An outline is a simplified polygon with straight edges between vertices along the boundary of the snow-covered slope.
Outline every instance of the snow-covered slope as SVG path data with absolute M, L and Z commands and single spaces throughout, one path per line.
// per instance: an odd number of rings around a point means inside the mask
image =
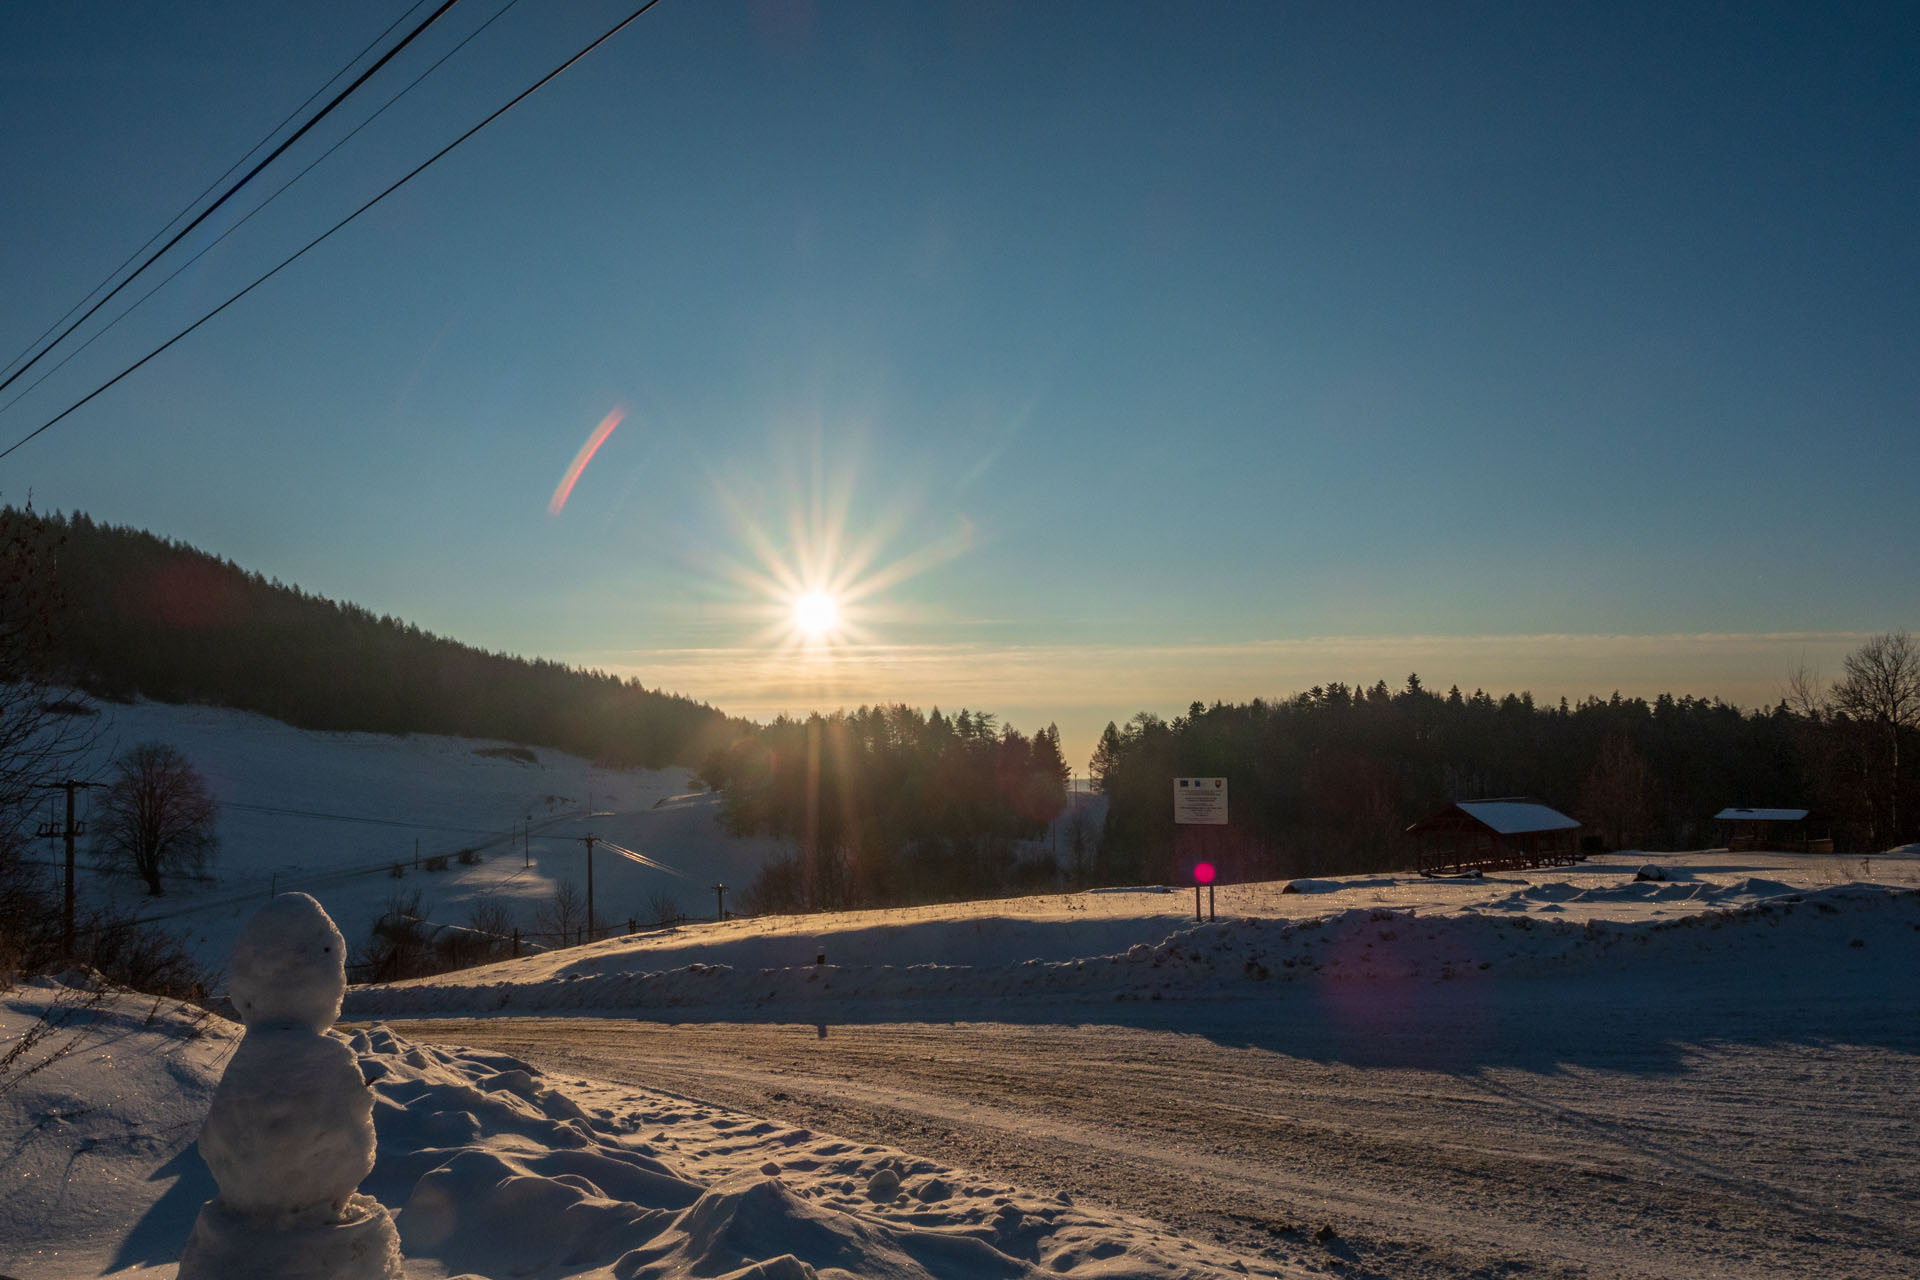
M 729 838 L 718 823 L 718 796 L 690 793 L 688 770 L 612 770 L 560 752 L 457 737 L 307 732 L 258 715 L 224 709 L 145 703 L 100 705 L 102 732 L 90 776 L 105 778 L 112 758 L 134 744 L 157 740 L 176 746 L 204 773 L 223 806 L 219 824 L 222 849 L 210 881 L 169 880 L 164 897 L 152 900 L 132 878 L 81 872 L 81 893 L 91 900 L 109 898 L 185 935 L 204 964 L 222 969 L 240 925 L 272 892 L 298 889 L 320 900 L 354 946 L 396 893 L 419 891 L 426 919 L 461 926 L 475 897 L 494 894 L 530 929 L 535 906 L 562 880 L 585 888 L 585 848 L 575 837 L 591 833 L 643 853 L 679 875 L 649 869 L 601 851 L 595 858 L 596 911 L 608 921 L 651 920 L 653 900 L 668 896 L 690 915 L 711 908 L 715 881 L 743 887 L 780 845 L 771 840 Z M 444 872 L 423 869 L 433 855 L 448 855 Z M 474 848 L 478 861 L 464 866 L 456 855 Z

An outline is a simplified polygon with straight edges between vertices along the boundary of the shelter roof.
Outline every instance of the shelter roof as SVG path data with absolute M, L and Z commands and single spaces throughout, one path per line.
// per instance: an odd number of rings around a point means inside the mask
M 1578 828 L 1582 823 L 1543 804 L 1529 801 L 1501 799 L 1458 803 L 1459 809 L 1503 835 Z
M 1803 820 L 1808 816 L 1809 810 L 1802 808 L 1751 808 L 1729 807 L 1715 815 L 1716 820 L 1733 821 L 1787 822 Z
M 1413 826 L 1409 830 L 1423 828 L 1456 811 L 1501 835 L 1512 835 L 1539 832 L 1576 829 L 1582 825 L 1579 821 L 1536 801 L 1520 798 L 1507 798 L 1459 802 Z

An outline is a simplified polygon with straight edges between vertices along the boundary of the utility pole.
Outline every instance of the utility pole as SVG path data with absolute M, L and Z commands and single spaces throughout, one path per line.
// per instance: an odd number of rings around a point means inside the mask
M 42 784 L 45 789 L 66 791 L 66 816 L 64 829 L 56 829 L 51 822 L 42 825 L 36 834 L 42 838 L 65 838 L 65 879 L 63 913 L 63 952 L 68 957 L 73 956 L 76 940 L 75 911 L 75 838 L 85 832 L 85 824 L 76 822 L 76 793 L 79 789 L 105 787 L 104 783 L 68 779 L 59 783 Z
M 725 922 L 726 914 L 724 904 L 724 896 L 728 887 L 723 883 L 716 883 L 711 887 L 715 890 L 717 898 L 717 921 Z
M 593 848 L 599 837 L 594 835 L 589 835 L 576 838 L 586 845 L 587 863 L 587 914 L 585 932 L 587 941 L 593 941 L 594 897 Z

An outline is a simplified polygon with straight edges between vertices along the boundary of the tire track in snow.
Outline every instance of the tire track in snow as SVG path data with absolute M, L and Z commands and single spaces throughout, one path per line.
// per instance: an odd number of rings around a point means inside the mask
M 1407 1277 L 1481 1274 L 1683 1276 L 1833 1273 L 1901 1276 L 1920 1244 L 1902 1188 L 1920 1171 L 1914 1147 L 1917 1044 L 1804 1043 L 1744 1028 L 1746 1043 L 1672 1044 L 1666 1018 L 1640 1004 L 1602 1022 L 1561 1015 L 1549 1021 L 1569 1060 L 1556 1066 L 1440 1006 L 1417 1014 L 1374 1043 L 1379 1065 L 1354 1066 L 1339 1054 L 1286 1052 L 1289 1043 L 1314 1044 L 1313 1028 L 1268 1011 L 1230 1037 L 1193 1033 L 1194 1015 L 1169 1011 L 1165 1028 L 1084 1023 L 664 1024 L 602 1019 L 410 1023 L 403 1032 L 424 1039 L 492 1045 L 566 1072 L 665 1088 L 785 1122 L 891 1145 L 1033 1188 L 1058 1189 L 1276 1258 L 1340 1265 L 1344 1274 Z M 1541 983 L 1531 997 L 1559 1008 L 1561 988 Z M 1327 1247 L 1305 1238 L 1324 1221 L 1339 1233 Z

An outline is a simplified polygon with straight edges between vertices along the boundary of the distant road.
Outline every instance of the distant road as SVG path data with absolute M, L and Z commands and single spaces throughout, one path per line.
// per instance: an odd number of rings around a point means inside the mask
M 1023 1022 L 661 1023 L 602 1018 L 395 1022 L 412 1039 L 498 1048 L 533 1061 L 555 1078 L 596 1077 L 687 1095 L 784 1123 L 891 1146 L 1038 1191 L 1064 1190 L 1272 1260 L 1330 1264 L 1352 1276 L 1912 1276 L 1920 1248 L 1920 999 L 1890 976 L 1887 990 L 1824 991 L 1813 977 L 1791 990 L 1688 990 L 1667 979 L 1352 987 L 1255 1003 L 1008 1010 Z

